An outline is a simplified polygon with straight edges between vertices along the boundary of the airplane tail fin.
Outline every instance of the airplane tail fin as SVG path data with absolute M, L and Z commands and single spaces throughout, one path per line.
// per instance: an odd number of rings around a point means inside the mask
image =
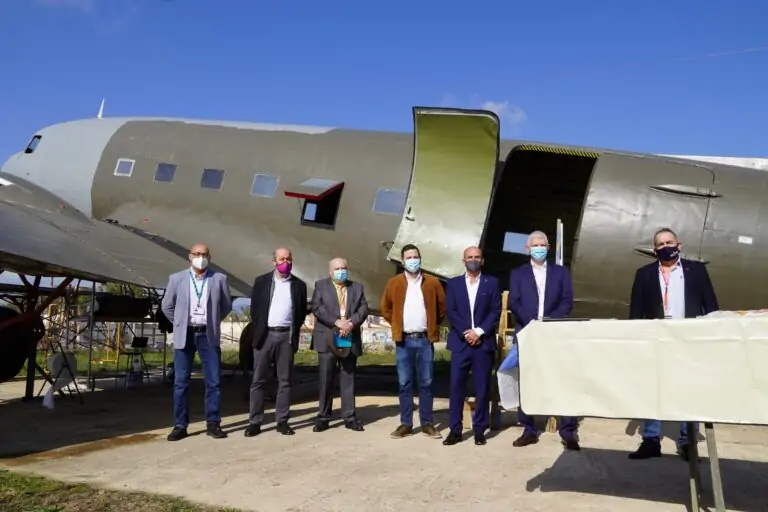
M 103 116 L 103 112 L 105 103 L 105 99 L 102 99 L 101 102 L 99 110 L 97 116 L 97 118 L 101 119 Z

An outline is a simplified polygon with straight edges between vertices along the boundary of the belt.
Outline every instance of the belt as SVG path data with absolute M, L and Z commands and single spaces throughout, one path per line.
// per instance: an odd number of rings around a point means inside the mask
M 206 332 L 207 330 L 207 326 L 203 325 L 189 325 L 187 330 L 194 332 Z
M 405 332 L 404 335 L 413 337 L 422 338 L 427 336 L 427 333 L 423 331 L 421 332 Z
M 290 330 L 290 326 L 279 326 L 271 327 L 272 326 L 268 327 L 268 331 L 277 332 L 286 332 Z

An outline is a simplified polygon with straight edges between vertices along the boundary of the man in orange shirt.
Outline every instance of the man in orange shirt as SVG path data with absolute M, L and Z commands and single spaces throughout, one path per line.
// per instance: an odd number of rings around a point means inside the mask
M 420 269 L 421 262 L 419 248 L 409 243 L 401 249 L 401 259 L 406 272 L 393 277 L 388 281 L 380 305 L 381 314 L 391 326 L 392 337 L 396 344 L 396 364 L 398 376 L 400 411 L 400 426 L 391 434 L 391 438 L 402 438 L 413 434 L 413 398 L 414 372 L 417 377 L 419 393 L 419 416 L 423 434 L 436 439 L 442 438 L 433 425 L 433 375 L 434 343 L 439 340 L 439 327 L 446 314 L 445 291 L 437 278 L 422 273 Z

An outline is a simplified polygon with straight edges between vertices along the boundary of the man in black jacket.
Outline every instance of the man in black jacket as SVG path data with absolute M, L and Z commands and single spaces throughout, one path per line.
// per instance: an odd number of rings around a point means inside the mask
M 292 273 L 292 254 L 288 248 L 278 248 L 273 254 L 272 262 L 274 271 L 256 277 L 253 285 L 250 305 L 253 328 L 254 374 L 250 392 L 250 409 L 249 424 L 245 430 L 245 437 L 251 437 L 260 434 L 263 418 L 265 385 L 272 371 L 270 367 L 274 363 L 278 381 L 275 411 L 278 432 L 284 435 L 291 435 L 295 433 L 288 423 L 289 416 L 294 365 L 294 357 L 299 345 L 300 330 L 307 316 L 307 290 L 306 283 Z
M 637 270 L 632 290 L 630 306 L 630 319 L 664 319 L 693 318 L 705 315 L 718 310 L 719 306 L 706 266 L 702 263 L 681 258 L 680 253 L 681 244 L 676 234 L 670 228 L 662 228 L 656 232 L 653 238 L 654 249 L 658 260 Z M 642 431 L 643 441 L 637 450 L 629 454 L 629 459 L 644 459 L 661 456 L 661 422 L 657 420 L 645 420 Z M 686 424 L 682 422 L 677 443 L 678 454 L 687 461 L 689 452 L 688 448 L 689 442 L 695 443 L 696 439 L 688 440 Z

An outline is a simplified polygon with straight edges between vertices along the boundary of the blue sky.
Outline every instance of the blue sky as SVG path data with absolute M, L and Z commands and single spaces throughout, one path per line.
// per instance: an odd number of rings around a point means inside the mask
M 177 116 L 307 124 L 403 131 L 410 131 L 413 105 L 490 106 L 502 110 L 503 136 L 663 153 L 767 157 L 765 133 L 768 81 L 768 1 L 739 0 L 726 7 L 724 2 L 687 0 L 633 2 L 552 0 L 545 2 L 486 1 L 450 2 L 436 0 L 372 2 L 351 1 L 185 0 L 1 0 L 0 15 L 0 161 L 24 147 L 36 129 L 57 122 L 96 115 L 101 98 L 106 97 L 105 115 Z M 711 55 L 752 48 L 757 50 L 718 56 Z

